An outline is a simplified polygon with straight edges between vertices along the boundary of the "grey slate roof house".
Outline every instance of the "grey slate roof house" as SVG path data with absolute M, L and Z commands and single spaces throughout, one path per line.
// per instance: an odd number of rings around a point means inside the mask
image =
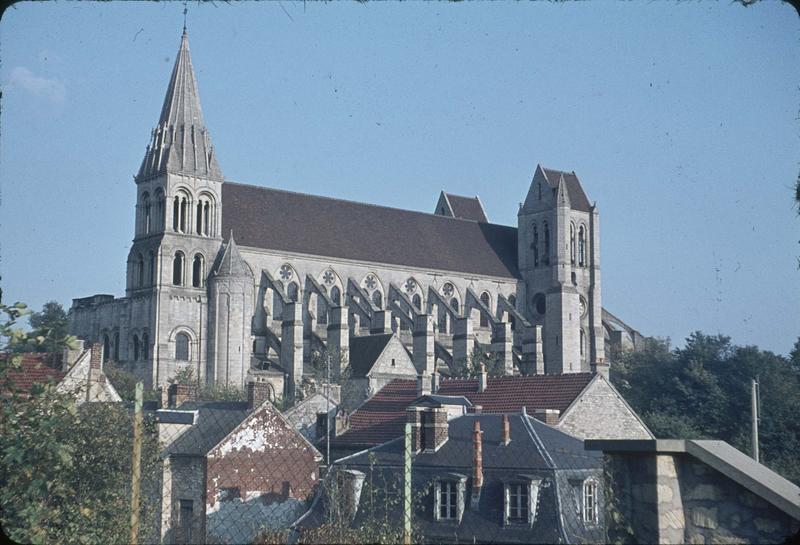
M 524 413 L 506 415 L 468 414 L 447 421 L 440 412 L 431 428 L 413 426 L 412 493 L 414 500 L 412 520 L 416 538 L 428 543 L 569 543 L 605 541 L 604 497 L 600 454 L 585 451 L 582 442 Z M 335 462 L 330 473 L 336 495 L 346 504 L 344 510 L 328 496 L 318 497 L 312 507 L 294 526 L 298 531 L 324 523 L 333 511 L 345 513 L 344 522 L 355 528 L 381 520 L 390 520 L 400 525 L 403 519 L 401 502 L 397 491 L 402 491 L 404 441 L 401 437 Z M 436 402 L 409 409 L 409 420 L 414 421 L 417 414 L 436 414 Z M 464 403 L 464 398 L 447 400 L 442 395 L 439 411 L 447 403 Z

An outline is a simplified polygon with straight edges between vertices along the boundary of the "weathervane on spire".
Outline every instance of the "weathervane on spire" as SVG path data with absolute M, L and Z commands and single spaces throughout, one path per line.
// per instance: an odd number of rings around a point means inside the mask
M 183 34 L 186 34 L 186 22 L 188 9 L 187 4 L 187 0 L 184 0 L 184 8 L 183 12 L 184 18 L 183 30 Z

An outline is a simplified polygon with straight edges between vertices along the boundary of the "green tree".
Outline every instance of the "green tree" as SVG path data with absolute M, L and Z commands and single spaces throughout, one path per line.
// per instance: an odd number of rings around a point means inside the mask
M 721 335 L 711 336 L 695 331 L 687 340 L 685 347 L 671 351 L 666 343 L 652 343 L 644 351 L 625 354 L 612 368 L 611 379 L 629 403 L 642 417 L 656 436 L 662 438 L 723 439 L 744 452 L 751 452 L 750 382 L 756 378 L 760 384 L 761 397 L 760 446 L 762 462 L 796 482 L 800 482 L 800 465 L 795 454 L 800 448 L 800 426 L 794 416 L 800 411 L 800 377 L 796 363 L 800 346 L 787 358 L 750 346 L 733 346 L 729 338 Z
M 6 535 L 20 543 L 127 543 L 129 539 L 130 503 L 130 474 L 132 446 L 132 413 L 127 405 L 113 403 L 85 403 L 78 408 L 72 395 L 57 392 L 53 383 L 35 384 L 27 396 L 19 395 L 7 379 L 8 371 L 18 365 L 17 358 L 0 359 L 0 382 L 5 392 L 0 402 L 0 522 Z M 140 535 L 147 540 L 155 540 L 158 490 L 158 445 L 154 422 L 148 420 L 145 426 L 142 471 L 142 523 Z M 6 345 L 29 342 L 29 337 L 14 324 L 28 312 L 24 304 L 5 306 L 0 300 L 0 311 L 6 316 L 0 323 L 0 332 Z M 68 343 L 68 338 L 54 339 L 59 343 Z

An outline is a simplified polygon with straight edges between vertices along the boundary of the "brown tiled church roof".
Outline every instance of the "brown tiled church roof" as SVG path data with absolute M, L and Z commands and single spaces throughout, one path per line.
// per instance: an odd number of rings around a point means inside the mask
M 239 245 L 274 250 L 362 261 L 509 278 L 517 278 L 517 228 L 466 220 L 425 213 L 261 187 L 225 182 L 222 187 L 223 216 L 222 227 L 226 235 L 232 231 Z
M 499 377 L 488 379 L 485 391 L 479 394 L 477 379 L 450 379 L 442 381 L 437 394 L 444 396 L 464 396 L 474 405 L 481 405 L 483 413 L 511 413 L 520 412 L 524 406 L 531 413 L 536 409 L 555 409 L 563 413 L 595 376 L 591 373 L 570 373 L 568 374 Z M 377 445 L 402 435 L 406 419 L 405 410 L 417 397 L 416 380 L 395 379 L 350 415 L 349 428 L 345 433 L 331 441 L 332 446 L 358 448 Z
M 485 214 L 478 197 L 468 197 L 445 193 L 447 200 L 449 203 L 454 216 L 457 218 L 466 219 L 480 222 L 489 223 Z

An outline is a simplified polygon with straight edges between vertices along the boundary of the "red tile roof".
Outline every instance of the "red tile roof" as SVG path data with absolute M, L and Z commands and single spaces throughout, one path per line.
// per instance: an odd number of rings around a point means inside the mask
M 466 396 L 473 405 L 481 405 L 483 413 L 519 413 L 524 406 L 529 413 L 536 409 L 557 409 L 563 413 L 594 377 L 593 373 L 576 373 L 570 374 L 503 377 L 489 378 L 485 392 L 478 393 L 478 379 L 443 379 L 437 395 Z M 332 446 L 344 448 L 374 446 L 402 435 L 403 426 L 406 420 L 405 410 L 417 397 L 416 380 L 394 379 L 350 416 L 348 431 L 331 441 Z
M 59 382 L 65 375 L 61 370 L 61 358 L 57 355 L 53 363 L 51 354 L 41 353 L 27 353 L 21 355 L 21 361 L 19 367 L 9 369 L 7 376 L 11 388 L 22 394 L 29 394 L 35 383 Z M 0 354 L 0 359 L 7 360 L 12 355 Z M 7 384 L 1 384 L 5 394 Z

